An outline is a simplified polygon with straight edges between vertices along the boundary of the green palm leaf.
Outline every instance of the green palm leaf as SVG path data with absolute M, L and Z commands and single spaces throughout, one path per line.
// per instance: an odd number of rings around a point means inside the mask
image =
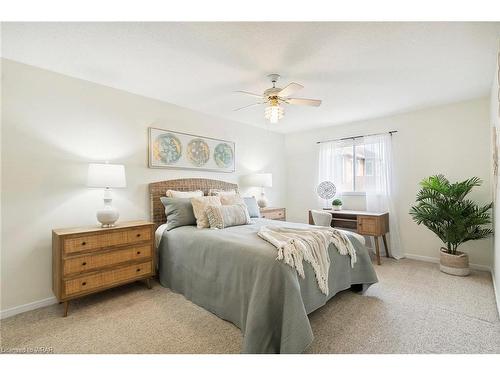
M 492 235 L 490 210 L 492 209 L 492 203 L 481 206 L 477 205 L 474 201 L 467 199 L 467 195 L 471 192 L 473 188 L 481 185 L 482 180 L 475 177 L 459 182 L 452 183 L 442 175 L 435 175 L 420 181 L 421 188 L 416 197 L 416 205 L 411 207 L 409 212 L 415 222 L 419 225 L 424 225 L 439 237 L 450 253 L 456 253 L 457 247 L 467 241 L 485 238 Z

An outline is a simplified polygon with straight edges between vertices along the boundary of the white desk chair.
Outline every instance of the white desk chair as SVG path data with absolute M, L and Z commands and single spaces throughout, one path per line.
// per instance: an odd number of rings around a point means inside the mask
M 319 210 L 311 210 L 312 217 L 313 219 L 314 225 L 321 226 L 329 227 L 331 226 L 332 216 L 330 212 L 326 212 Z

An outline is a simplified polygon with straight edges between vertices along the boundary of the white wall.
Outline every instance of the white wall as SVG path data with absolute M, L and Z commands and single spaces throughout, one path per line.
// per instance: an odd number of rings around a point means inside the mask
M 494 239 L 494 251 L 492 265 L 492 274 L 495 288 L 497 307 L 500 314 L 500 241 L 499 239 L 500 233 L 500 182 L 497 174 L 496 195 L 496 203 L 494 208 L 495 212 L 495 231 L 496 235 Z M 494 78 L 494 82 L 492 86 L 490 109 L 490 117 L 492 126 L 496 127 L 497 137 L 497 145 L 500 144 L 500 120 L 500 96 L 499 85 L 500 69 L 497 63 Z M 492 176 L 493 179 L 496 176 Z
M 407 212 L 415 201 L 419 181 L 430 175 L 444 173 L 451 181 L 477 176 L 484 180 L 483 185 L 472 194 L 473 198 L 480 202 L 485 203 L 491 200 L 490 173 L 490 146 L 489 99 L 483 98 L 474 100 L 421 110 L 392 116 L 286 135 L 287 175 L 287 209 L 289 218 L 296 221 L 306 222 L 308 209 L 318 207 L 315 191 L 316 186 L 318 141 L 350 136 L 397 130 L 393 137 L 393 146 L 398 190 L 395 197 L 399 215 L 402 244 L 406 253 L 419 256 L 436 258 L 441 244 L 435 235 L 423 226 L 417 226 Z M 488 239 L 464 244 L 462 249 L 470 254 L 470 263 L 488 266 L 491 264 L 492 240 Z M 364 209 L 364 198 L 356 197 L 344 197 L 344 209 Z
M 272 205 L 286 206 L 289 220 L 307 222 L 307 210 L 317 205 L 315 194 L 317 140 L 392 130 L 400 131 L 393 138 L 399 189 L 397 193 L 402 238 L 406 253 L 436 258 L 440 243 L 430 231 L 413 223 L 408 213 L 422 178 L 435 173 L 443 173 L 453 180 L 477 175 L 483 179 L 485 184 L 472 195 L 477 201 L 486 202 L 491 198 L 490 177 L 490 118 L 488 98 L 474 100 L 383 118 L 292 134 L 285 136 L 261 129 L 213 117 L 166 103 L 39 69 L 4 59 L 2 63 L 2 80 L 1 195 L 1 311 L 51 297 L 51 228 L 95 224 L 95 211 L 102 203 L 102 191 L 85 188 L 87 162 L 108 160 L 126 165 L 128 188 L 115 191 L 115 203 L 121 213 L 121 220 L 148 218 L 149 208 L 147 186 L 149 182 L 181 177 L 199 176 L 237 182 L 239 176 L 256 170 L 272 172 L 274 187 L 267 192 Z M 233 174 L 147 168 L 147 126 L 164 128 L 236 141 L 237 172 Z M 491 265 L 492 240 L 467 243 L 463 249 L 470 254 L 472 264 Z M 363 208 L 363 201 L 343 199 L 347 208 Z M 495 258 L 496 270 L 500 269 L 500 255 Z
M 255 171 L 264 171 L 273 173 L 273 188 L 268 190 L 267 195 L 272 205 L 282 206 L 285 202 L 285 175 L 284 136 L 258 128 L 217 118 L 162 102 L 10 61 L 3 59 L 2 64 L 3 83 L 2 141 L 1 145 L 2 175 L 1 310 L 52 297 L 51 284 L 51 228 L 78 226 L 96 223 L 95 210 L 102 205 L 102 190 L 85 188 L 88 161 L 107 161 L 125 164 L 128 188 L 115 191 L 114 202 L 121 214 L 120 220 L 149 219 L 148 182 L 187 177 L 205 177 L 237 182 L 238 176 Z M 147 127 L 151 126 L 236 141 L 237 173 L 215 173 L 184 170 L 147 169 Z

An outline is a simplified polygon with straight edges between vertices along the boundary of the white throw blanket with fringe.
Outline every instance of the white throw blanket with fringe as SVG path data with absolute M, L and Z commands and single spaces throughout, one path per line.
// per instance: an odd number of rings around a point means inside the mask
M 304 260 L 312 265 L 321 292 L 327 295 L 329 294 L 328 283 L 328 279 L 330 260 L 328 253 L 329 243 L 333 243 L 341 255 L 349 255 L 352 268 L 356 262 L 356 252 L 349 238 L 343 233 L 333 228 L 326 227 L 298 228 L 264 226 L 258 231 L 258 236 L 267 241 L 277 248 L 278 252 L 277 260 L 281 260 L 295 269 L 303 279 L 305 276 L 303 266 Z

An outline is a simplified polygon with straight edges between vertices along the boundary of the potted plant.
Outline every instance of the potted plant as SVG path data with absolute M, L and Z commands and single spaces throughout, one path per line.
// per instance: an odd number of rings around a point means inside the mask
M 339 199 L 334 199 L 332 202 L 332 209 L 335 210 L 341 210 L 342 208 L 342 201 Z
M 423 224 L 438 236 L 445 246 L 441 247 L 440 256 L 440 271 L 454 275 L 465 276 L 469 274 L 469 264 L 468 255 L 457 250 L 460 245 L 468 241 L 489 237 L 493 232 L 489 226 L 491 222 L 490 211 L 492 203 L 481 206 L 466 197 L 475 186 L 480 186 L 482 182 L 479 178 L 475 177 L 460 182 L 450 183 L 442 174 L 426 178 L 420 183 L 421 189 L 417 195 L 417 204 L 410 209 L 410 215 L 417 224 Z

